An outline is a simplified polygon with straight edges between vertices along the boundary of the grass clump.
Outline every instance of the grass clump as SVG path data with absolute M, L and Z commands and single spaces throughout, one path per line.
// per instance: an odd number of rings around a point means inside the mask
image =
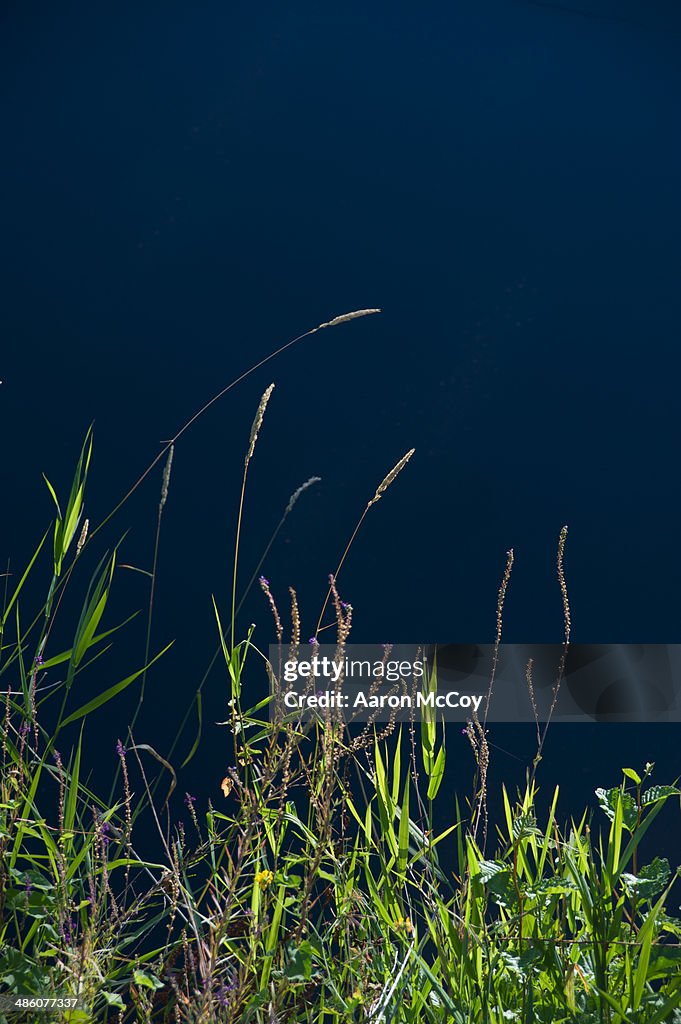
M 19 580 L 7 576 L 0 626 L 0 676 L 3 680 L 2 775 L 0 782 L 0 1020 L 32 1019 L 38 999 L 63 999 L 67 1003 L 45 1010 L 45 1020 L 135 1022 L 371 1022 L 485 1024 L 552 1022 L 651 1024 L 681 1021 L 681 922 L 667 911 L 679 870 L 660 857 L 642 862 L 640 843 L 667 802 L 681 794 L 677 786 L 651 783 L 652 763 L 639 772 L 625 767 L 620 782 L 597 791 L 601 828 L 590 814 L 561 825 L 557 818 L 558 787 L 540 821 L 536 775 L 546 734 L 537 728 L 538 752 L 523 791 L 512 796 L 503 788 L 503 813 L 491 842 L 487 805 L 487 725 L 474 716 L 465 729 L 476 761 L 473 787 L 465 808 L 443 792 L 447 735 L 432 711 L 400 728 L 394 721 L 349 728 L 331 714 L 310 724 L 270 711 L 270 695 L 251 705 L 244 695 L 276 682 L 276 669 L 255 646 L 253 626 L 236 642 L 240 513 L 227 627 L 213 601 L 225 676 L 231 764 L 222 780 L 219 806 L 184 795 L 190 831 L 173 814 L 181 770 L 197 751 L 200 733 L 182 766 L 134 733 L 135 718 L 113 753 L 114 787 L 106 800 L 94 792 L 85 776 L 84 723 L 101 708 L 144 677 L 169 648 L 150 654 L 150 630 L 160 530 L 175 443 L 200 412 L 165 446 L 166 463 L 158 512 L 144 658 L 129 675 L 80 704 L 74 699 L 73 684 L 104 653 L 110 637 L 123 628 L 106 620 L 122 542 L 103 555 L 87 587 L 77 622 L 57 622 L 65 591 L 75 586 L 82 554 L 107 520 L 88 533 L 84 502 L 93 438 L 88 431 L 65 508 L 48 482 L 57 511 L 49 578 L 37 614 L 24 626 L 23 599 L 28 580 L 37 573 L 48 530 Z M 340 654 L 352 635 L 353 607 L 341 599 L 337 578 L 360 523 L 411 458 L 411 450 L 390 471 L 368 504 L 330 582 L 314 639 L 331 627 Z M 287 595 L 286 630 L 270 582 L 259 578 L 281 648 L 294 661 L 301 649 L 301 613 L 294 588 Z M 270 387 L 260 403 L 247 445 L 240 504 L 269 397 Z M 569 646 L 570 619 L 563 565 L 566 531 L 562 530 L 557 562 Z M 509 553 L 497 603 L 497 648 L 514 554 Z M 140 852 L 137 835 L 153 825 L 159 853 L 153 859 Z M 334 326 L 376 310 L 362 310 L 319 326 Z M 289 500 L 282 521 L 314 477 Z M 73 638 L 63 650 L 55 640 L 67 630 Z M 443 800 L 450 822 L 438 832 Z M 437 686 L 434 670 L 422 685 Z M 165 777 L 166 798 L 155 796 Z M 322 623 L 329 603 L 333 622 Z M 194 703 L 201 717 L 200 686 Z

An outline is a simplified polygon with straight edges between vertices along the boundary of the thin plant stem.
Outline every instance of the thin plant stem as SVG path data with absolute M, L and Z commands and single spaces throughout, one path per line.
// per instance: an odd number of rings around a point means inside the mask
M 333 577 L 334 581 L 338 577 L 346 558 L 363 522 L 369 508 L 368 504 L 354 529 L 354 530 L 347 544 Z M 320 613 L 315 632 L 316 637 L 325 629 L 331 628 L 336 623 L 330 623 L 322 628 L 321 623 L 330 598 L 332 593 L 332 588 L 329 586 L 323 606 Z
M 416 450 L 412 448 L 403 456 L 383 480 L 377 489 L 374 496 L 367 504 L 348 542 L 335 572 L 331 578 L 332 582 L 328 589 L 325 600 L 320 613 L 315 633 L 315 637 L 323 630 L 330 626 L 322 627 L 321 625 L 328 603 L 333 591 L 333 587 L 353 543 L 370 508 L 379 501 L 387 489 L 406 465 Z
M 264 562 L 287 518 L 301 494 L 311 485 L 320 481 L 320 477 L 312 477 L 299 487 L 290 498 L 282 516 L 274 530 L 246 586 L 236 607 L 236 615 L 237 617 L 258 576 Z M 197 698 L 199 698 L 214 666 L 222 652 L 222 647 L 219 643 L 202 677 L 192 700 L 186 711 L 182 721 L 169 750 L 167 757 L 171 757 L 181 737 Z M 228 626 L 230 642 L 233 635 L 231 625 Z M 155 792 L 156 786 L 161 779 L 157 779 L 152 788 L 152 792 Z M 183 768 L 187 761 L 182 764 Z
M 237 521 L 234 558 L 233 563 L 232 595 L 231 608 L 231 629 L 230 644 L 233 644 L 235 625 L 237 577 L 239 550 L 246 483 L 249 465 L 254 452 L 259 432 L 270 397 L 275 385 L 271 384 L 262 395 L 251 429 L 248 451 L 245 458 Z
M 557 678 L 553 688 L 552 699 L 548 716 L 543 728 L 534 760 L 530 777 L 530 783 L 534 784 L 538 765 L 542 758 L 542 753 L 548 731 L 556 705 L 560 688 L 565 674 L 566 661 L 570 643 L 571 631 L 571 615 L 566 581 L 564 571 L 564 560 L 565 546 L 569 529 L 565 524 L 560 530 L 556 562 L 557 576 L 562 597 L 564 628 L 564 640 Z
M 134 727 L 142 704 L 144 700 L 144 696 L 151 641 L 151 635 L 153 611 L 156 582 L 162 518 L 165 505 L 167 500 L 174 450 L 174 445 L 170 446 L 162 480 L 161 495 L 158 508 L 151 576 L 151 580 L 146 632 L 144 662 L 145 668 L 141 677 L 140 694 L 134 714 L 129 726 L 131 731 Z
M 256 363 L 232 381 L 215 395 L 199 409 L 165 445 L 129 490 L 109 514 L 102 521 L 90 535 L 90 541 L 126 502 L 161 459 L 188 429 L 215 403 L 233 388 L 246 379 L 254 372 L 285 351 L 300 341 L 324 328 L 335 326 L 360 316 L 381 312 L 380 309 L 368 309 L 344 314 L 303 333 L 281 346 Z
M 233 567 L 232 592 L 230 634 L 230 650 L 233 651 L 235 625 L 236 611 L 236 599 L 237 577 L 238 559 L 243 510 L 248 464 L 246 464 L 243 474 L 238 513 L 235 543 L 235 550 Z

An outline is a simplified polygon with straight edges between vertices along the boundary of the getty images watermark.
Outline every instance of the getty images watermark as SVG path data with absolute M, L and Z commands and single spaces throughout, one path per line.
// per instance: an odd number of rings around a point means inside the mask
M 566 722 L 681 722 L 681 645 L 589 645 L 531 644 L 349 645 L 342 649 L 313 642 L 293 652 L 274 645 L 269 649 L 271 693 L 270 710 L 272 717 L 306 721 L 316 718 L 350 721 L 416 721 L 436 714 L 439 720 L 464 722 L 475 717 L 491 722 L 535 722 L 549 719 Z
M 307 720 L 315 717 L 338 718 L 348 721 L 418 720 L 430 711 L 448 719 L 465 721 L 473 714 L 481 714 L 485 698 L 484 690 L 451 686 L 439 687 L 425 656 L 425 649 L 416 645 L 354 645 L 344 648 L 342 655 L 333 645 L 321 646 L 314 644 L 294 658 L 288 657 L 277 647 L 270 648 L 273 699 L 270 705 L 272 715 Z

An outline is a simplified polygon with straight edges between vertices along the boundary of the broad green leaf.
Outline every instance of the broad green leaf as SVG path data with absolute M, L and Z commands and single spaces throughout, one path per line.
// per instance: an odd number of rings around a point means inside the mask
M 428 800 L 434 800 L 440 787 L 444 775 L 445 765 L 445 748 L 443 743 L 440 747 L 431 772 L 429 782 L 427 793 Z
M 671 875 L 670 865 L 667 859 L 655 857 L 652 863 L 640 869 L 638 876 L 628 873 L 622 873 L 621 878 L 629 895 L 637 899 L 650 900 L 663 890 Z
M 638 810 L 634 799 L 630 793 L 623 793 L 619 786 L 608 790 L 600 788 L 596 789 L 595 793 L 602 809 L 612 822 L 615 818 L 617 803 L 620 798 L 622 802 L 622 821 L 625 828 L 631 832 L 637 824 L 638 818 Z
M 161 988 L 163 988 L 164 983 L 157 977 L 149 972 L 136 969 L 133 972 L 133 980 L 136 985 L 154 990 Z
M 114 1006 L 122 1010 L 126 1009 L 122 998 L 119 994 L 100 989 L 100 993 L 109 1006 Z
M 642 794 L 641 801 L 642 805 L 646 806 L 669 797 L 681 794 L 681 790 L 675 786 L 661 785 L 657 785 L 652 787 Z
M 55 524 L 54 539 L 54 577 L 60 577 L 62 564 L 75 535 L 82 514 L 84 489 L 89 467 L 92 448 L 92 426 L 87 432 L 76 468 L 65 513 L 62 518 L 60 505 L 55 490 L 45 475 L 43 475 L 58 511 L 58 517 Z
M 135 611 L 120 623 L 109 629 L 92 637 L 89 647 L 92 647 L 104 639 L 113 634 L 121 629 L 139 615 L 139 611 Z M 41 669 L 45 670 L 68 661 L 73 657 L 73 647 L 45 660 L 41 665 Z
M 94 588 L 93 594 L 81 616 L 74 643 L 72 664 L 77 668 L 90 645 L 105 608 L 109 593 L 116 561 L 116 554 L 114 550 L 108 567 L 104 569 Z

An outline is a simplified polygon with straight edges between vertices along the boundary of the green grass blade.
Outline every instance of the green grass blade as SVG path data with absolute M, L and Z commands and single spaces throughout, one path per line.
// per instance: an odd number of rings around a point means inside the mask
M 109 594 L 116 561 L 116 552 L 114 551 L 109 562 L 109 566 L 105 568 L 95 586 L 94 591 L 84 610 L 79 623 L 74 641 L 72 662 L 73 668 L 77 668 L 91 643 L 106 606 Z
M 446 760 L 444 741 L 439 750 L 430 774 L 427 796 L 430 801 L 434 800 L 439 790 L 443 779 L 445 768 L 445 758 Z
M 13 606 L 17 600 L 24 584 L 29 575 L 46 539 L 49 532 L 48 528 L 41 540 L 27 567 L 8 604 L 0 621 L 0 634 L 6 623 Z
M 202 696 L 200 688 L 196 693 L 197 710 L 198 720 L 198 726 L 196 736 L 191 749 L 185 760 L 181 763 L 181 768 L 184 768 L 194 757 L 199 745 L 202 733 Z
M 60 723 L 60 729 L 80 719 L 107 703 L 125 689 L 157 661 L 175 642 L 171 641 L 168 645 L 149 661 L 147 665 L 106 690 L 79 708 Z

